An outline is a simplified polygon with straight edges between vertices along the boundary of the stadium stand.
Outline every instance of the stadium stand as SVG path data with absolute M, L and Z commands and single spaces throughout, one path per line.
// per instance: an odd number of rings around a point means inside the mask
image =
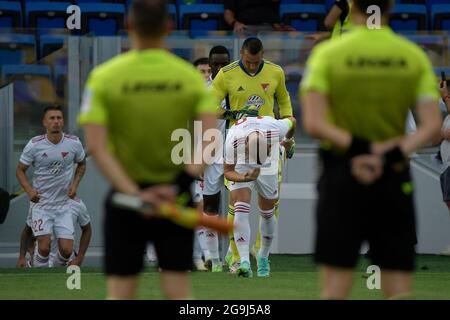
M 0 28 L 19 28 L 22 24 L 22 13 L 21 4 L 18 2 L 14 2 L 0 1 Z
M 189 30 L 193 36 L 197 36 L 202 35 L 209 31 L 221 30 L 224 29 L 223 15 L 224 9 L 223 5 L 215 4 L 197 4 L 193 5 L 179 5 L 179 15 L 180 27 L 185 30 Z
M 322 29 L 321 25 L 326 15 L 326 9 L 324 5 L 306 4 L 281 4 L 280 7 L 280 14 L 282 22 L 295 28 L 296 30 L 308 32 L 313 32 Z
M 38 51 L 38 59 L 40 59 L 63 47 L 64 43 L 67 39 L 67 35 L 42 35 L 39 37 L 38 46 L 39 50 Z
M 0 58 L 1 64 L 19 64 L 30 63 L 35 61 L 36 53 L 36 43 L 34 35 L 18 34 L 0 34 Z
M 412 31 L 427 30 L 427 10 L 425 5 L 421 5 L 396 4 L 391 15 L 390 22 L 391 27 L 396 31 Z
M 84 3 L 80 4 L 82 24 L 82 33 L 91 33 L 100 36 L 116 35 L 120 30 L 124 29 L 125 10 L 125 6 L 122 4 L 98 3 Z
M 431 6 L 431 24 L 430 29 L 433 30 L 450 30 L 450 4 L 438 4 L 440 5 L 435 5 Z
M 40 33 L 45 33 L 45 29 L 62 29 L 66 28 L 66 20 L 68 16 L 66 12 L 68 5 L 67 3 L 57 2 L 35 2 L 31 1 L 25 3 L 25 26 L 31 29 L 38 29 Z

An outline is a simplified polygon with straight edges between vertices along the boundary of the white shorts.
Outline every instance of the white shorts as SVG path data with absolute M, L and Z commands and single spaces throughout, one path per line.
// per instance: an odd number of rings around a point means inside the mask
M 194 191 L 194 195 L 193 199 L 194 203 L 198 203 L 202 201 L 203 199 L 203 194 L 204 182 L 201 180 L 195 180 Z
M 273 175 L 259 175 L 255 181 L 245 182 L 239 182 L 229 181 L 229 190 L 232 191 L 244 188 L 249 188 L 253 191 L 255 188 L 259 195 L 266 199 L 274 200 L 272 199 L 278 199 L 279 195 L 278 188 L 279 184 L 278 183 L 278 174 Z
M 50 235 L 54 233 L 57 239 L 74 239 L 74 235 L 73 216 L 71 210 L 66 206 L 59 210 L 44 210 L 37 208 L 35 203 L 30 204 L 31 222 L 27 217 L 27 224 L 31 224 L 30 226 L 32 229 L 35 237 L 45 235 Z
M 224 171 L 223 164 L 216 163 L 206 166 L 204 173 L 204 183 L 203 194 L 208 195 L 212 195 L 216 194 L 220 192 L 224 183 Z

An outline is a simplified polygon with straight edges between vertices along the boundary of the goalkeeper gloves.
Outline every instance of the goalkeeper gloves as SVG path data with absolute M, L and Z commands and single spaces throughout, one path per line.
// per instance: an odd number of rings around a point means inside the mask
M 238 120 L 245 117 L 257 117 L 258 115 L 258 110 L 256 109 L 242 109 L 240 110 L 226 110 L 223 115 L 223 118 L 229 120 Z
M 295 140 L 292 140 L 292 144 L 289 150 L 286 150 L 286 157 L 289 159 L 291 159 L 295 153 L 296 143 L 295 145 Z

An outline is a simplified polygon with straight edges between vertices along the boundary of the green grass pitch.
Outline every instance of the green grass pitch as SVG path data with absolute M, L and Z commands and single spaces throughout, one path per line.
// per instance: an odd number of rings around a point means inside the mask
M 319 299 L 318 273 L 310 255 L 271 255 L 271 261 L 272 272 L 270 278 L 257 278 L 255 271 L 253 279 L 245 279 L 226 273 L 218 273 L 192 272 L 192 280 L 194 298 L 207 300 L 212 299 L 226 300 L 231 299 Z M 61 299 L 105 299 L 106 293 L 105 278 L 100 268 L 83 267 L 81 271 L 81 290 L 67 290 L 66 283 L 69 276 L 64 269 L 0 269 L 0 299 L 48 299 L 52 300 Z M 450 299 L 450 257 L 426 255 L 418 256 L 417 265 L 417 270 L 414 277 L 414 299 Z M 366 286 L 367 276 L 366 269 L 369 264 L 367 260 L 361 259 L 354 280 L 354 284 L 351 299 L 382 299 L 380 290 L 369 290 Z M 158 271 L 147 267 L 140 277 L 139 299 L 162 299 L 159 287 Z

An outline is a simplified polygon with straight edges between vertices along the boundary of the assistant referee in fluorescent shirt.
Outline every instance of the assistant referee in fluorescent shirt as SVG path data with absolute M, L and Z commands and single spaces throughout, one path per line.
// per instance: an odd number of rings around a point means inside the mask
M 325 42 L 317 46 L 310 56 L 301 86 L 304 129 L 313 137 L 321 140 L 320 156 L 323 167 L 318 184 L 317 227 L 315 250 L 315 259 L 321 266 L 322 298 L 342 299 L 348 296 L 352 285 L 353 270 L 357 262 L 362 242 L 369 241 L 371 263 L 382 269 L 381 288 L 386 297 L 390 298 L 408 295 L 412 292 L 412 275 L 415 265 L 416 228 L 408 156 L 433 138 L 439 131 L 441 120 L 438 104 L 439 95 L 436 86 L 436 80 L 431 63 L 424 52 L 416 45 L 397 35 L 387 26 L 390 8 L 394 4 L 387 0 L 354 0 L 351 15 L 355 28 L 337 39 Z M 367 7 L 376 4 L 382 11 L 382 29 L 369 30 L 366 26 Z M 405 137 L 405 123 L 410 107 L 415 107 L 419 125 L 415 133 Z

